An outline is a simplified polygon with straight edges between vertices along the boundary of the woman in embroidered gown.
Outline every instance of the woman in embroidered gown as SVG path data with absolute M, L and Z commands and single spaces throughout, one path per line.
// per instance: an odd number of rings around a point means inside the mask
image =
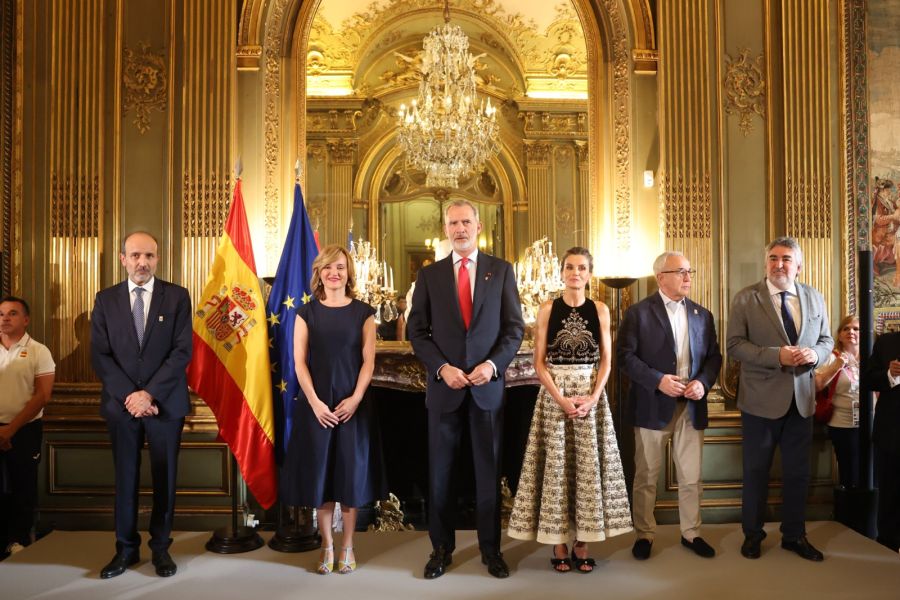
M 282 471 L 281 490 L 282 500 L 291 505 L 316 507 L 322 546 L 317 572 L 325 575 L 333 571 L 334 557 L 332 527 L 335 502 L 340 502 L 343 521 L 343 545 L 337 561 L 339 573 L 350 573 L 357 567 L 352 545 L 358 507 L 385 495 L 379 487 L 380 463 L 371 405 L 364 397 L 374 371 L 376 331 L 372 307 L 352 297 L 355 279 L 352 259 L 346 249 L 337 245 L 324 247 L 313 263 L 311 285 L 315 299 L 299 307 L 295 318 L 294 345 L 295 368 L 302 393 L 298 399 L 293 429 Z
M 610 372 L 611 349 L 609 309 L 604 303 L 587 299 L 585 291 L 591 277 L 593 260 L 588 250 L 575 246 L 565 253 L 562 272 L 566 288 L 561 297 L 544 303 L 539 309 L 535 334 L 534 363 L 541 386 L 535 407 L 518 488 L 508 528 L 509 536 L 554 545 L 551 563 L 556 571 L 567 572 L 573 568 L 583 573 L 591 572 L 596 562 L 588 556 L 588 543 L 630 531 L 632 525 L 624 475 L 611 415 L 604 388 Z M 574 538 L 570 561 L 567 544 Z

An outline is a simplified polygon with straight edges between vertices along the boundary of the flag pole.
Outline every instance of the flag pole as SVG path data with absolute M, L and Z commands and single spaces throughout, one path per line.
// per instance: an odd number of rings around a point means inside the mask
M 314 508 L 285 505 L 279 501 L 278 506 L 276 531 L 267 545 L 274 550 L 288 553 L 303 552 L 317 549 L 321 547 L 321 536 L 318 534 Z M 301 163 L 298 157 L 295 166 L 295 183 L 299 185 L 301 177 Z M 273 284 L 274 280 L 266 283 Z

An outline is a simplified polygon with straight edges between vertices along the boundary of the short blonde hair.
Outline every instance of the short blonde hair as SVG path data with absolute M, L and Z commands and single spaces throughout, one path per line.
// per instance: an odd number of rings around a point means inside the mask
M 348 298 L 355 298 L 355 285 L 356 285 L 354 264 L 351 256 L 348 250 L 342 246 L 335 244 L 331 244 L 322 249 L 312 264 L 312 274 L 310 282 L 310 286 L 316 299 L 321 300 L 325 299 L 325 294 L 324 285 L 321 278 L 321 271 L 325 266 L 334 262 L 342 255 L 346 258 L 348 279 L 347 280 L 345 292 Z

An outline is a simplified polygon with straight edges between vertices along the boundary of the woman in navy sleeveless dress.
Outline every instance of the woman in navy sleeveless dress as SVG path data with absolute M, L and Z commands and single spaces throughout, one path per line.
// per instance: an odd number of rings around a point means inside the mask
M 337 567 L 340 573 L 351 573 L 356 566 L 352 545 L 358 507 L 384 496 L 380 483 L 380 451 L 373 431 L 374 423 L 371 406 L 365 395 L 374 370 L 375 348 L 374 308 L 352 297 L 355 280 L 352 260 L 347 250 L 334 244 L 323 249 L 314 262 L 311 287 L 316 298 L 298 308 L 295 324 L 294 346 L 295 366 L 301 390 L 282 475 L 282 500 L 291 505 L 316 507 L 323 546 L 316 572 L 327 574 L 333 570 L 334 557 L 332 531 L 335 502 L 340 503 L 343 521 L 343 544 Z

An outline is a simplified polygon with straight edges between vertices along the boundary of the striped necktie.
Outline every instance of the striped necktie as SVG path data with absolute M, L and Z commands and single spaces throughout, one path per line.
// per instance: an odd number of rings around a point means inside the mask
M 136 297 L 132 309 L 132 314 L 139 344 L 142 347 L 145 328 L 144 305 L 143 294 L 146 290 L 141 287 L 136 287 L 134 290 Z

